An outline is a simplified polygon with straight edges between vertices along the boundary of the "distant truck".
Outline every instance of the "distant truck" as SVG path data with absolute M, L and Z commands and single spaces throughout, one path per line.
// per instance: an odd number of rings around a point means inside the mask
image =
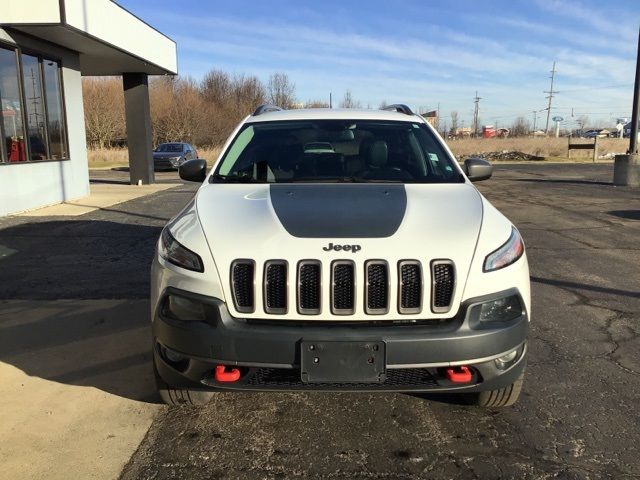
M 630 137 L 631 133 L 631 129 L 632 125 L 631 122 L 629 122 L 625 124 L 623 130 L 623 137 L 628 138 Z M 640 127 L 639 125 L 638 132 L 640 132 Z
M 510 130 L 506 128 L 497 128 L 492 125 L 486 125 L 482 127 L 483 134 L 483 138 L 493 138 L 497 137 L 502 138 L 509 136 Z

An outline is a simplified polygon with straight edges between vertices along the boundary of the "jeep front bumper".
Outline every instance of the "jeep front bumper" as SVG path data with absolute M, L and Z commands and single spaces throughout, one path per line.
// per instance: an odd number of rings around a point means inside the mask
M 516 289 L 472 299 L 462 305 L 457 316 L 448 320 L 391 323 L 387 322 L 327 323 L 316 320 L 307 322 L 275 321 L 250 321 L 231 317 L 223 300 L 169 288 L 163 292 L 153 319 L 154 360 L 158 374 L 168 384 L 177 388 L 191 388 L 249 390 L 319 390 L 473 392 L 501 388 L 513 383 L 525 367 L 528 320 L 524 307 L 521 315 L 508 321 L 483 323 L 479 321 L 480 306 L 488 301 L 510 295 L 519 295 Z M 353 382 L 306 383 L 301 380 L 301 344 L 310 341 L 381 342 L 384 346 L 384 380 L 375 383 Z M 183 297 L 205 305 L 206 319 L 202 321 L 178 320 L 167 313 L 163 306 L 168 295 Z M 447 367 L 466 366 L 472 372 L 471 380 L 463 383 L 452 382 L 446 373 Z M 220 365 L 239 370 L 242 376 L 234 382 L 217 381 L 214 371 Z M 514 360 L 505 366 L 498 359 L 516 350 Z

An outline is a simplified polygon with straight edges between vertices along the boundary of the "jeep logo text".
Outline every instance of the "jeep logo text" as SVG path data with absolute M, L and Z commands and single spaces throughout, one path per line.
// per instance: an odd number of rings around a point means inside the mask
M 359 245 L 335 245 L 332 243 L 328 243 L 330 244 L 324 247 L 323 248 L 324 251 L 350 251 L 355 253 L 361 250 L 362 247 Z

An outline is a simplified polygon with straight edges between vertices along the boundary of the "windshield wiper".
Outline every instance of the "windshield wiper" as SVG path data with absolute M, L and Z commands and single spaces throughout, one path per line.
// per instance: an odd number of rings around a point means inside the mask
M 259 183 L 259 181 L 250 176 L 228 175 L 224 175 L 215 173 L 210 178 L 210 183 L 222 182 L 223 183 Z
M 361 177 L 351 177 L 352 181 L 352 182 L 357 183 L 407 183 L 401 180 L 381 179 L 369 179 Z

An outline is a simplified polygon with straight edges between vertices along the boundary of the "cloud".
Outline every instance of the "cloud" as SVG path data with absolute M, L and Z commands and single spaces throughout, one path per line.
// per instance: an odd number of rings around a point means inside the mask
M 573 0 L 569 2 L 562 0 L 536 0 L 536 4 L 542 9 L 550 13 L 572 19 L 576 22 L 570 27 L 582 29 L 589 26 L 603 33 L 617 38 L 634 37 L 637 32 L 635 24 L 631 28 L 631 22 L 625 25 L 625 19 L 621 17 L 615 21 L 611 19 L 619 8 L 622 12 L 623 10 L 618 2 L 605 2 L 600 4 L 600 8 L 606 8 L 608 15 L 603 15 L 594 8 L 589 8 L 580 3 Z M 637 21 L 637 16 L 634 16 L 633 21 Z
M 445 111 L 458 110 L 463 117 L 471 114 L 473 93 L 477 89 L 482 97 L 481 112 L 488 118 L 512 118 L 545 107 L 544 91 L 548 88 L 548 75 L 553 61 L 558 60 L 557 89 L 562 90 L 568 83 L 574 88 L 613 84 L 627 84 L 633 77 L 634 65 L 628 42 L 617 35 L 604 35 L 609 20 L 601 22 L 588 33 L 580 19 L 583 12 L 556 0 L 537 0 L 543 9 L 553 9 L 555 16 L 575 19 L 559 27 L 507 13 L 494 17 L 481 13 L 467 18 L 469 23 L 483 25 L 482 32 L 492 32 L 491 36 L 464 27 L 464 13 L 456 18 L 459 29 L 425 22 L 411 32 L 396 28 L 364 29 L 345 22 L 304 22 L 280 18 L 276 20 L 202 14 L 154 12 L 153 17 L 168 25 L 180 25 L 177 41 L 183 72 L 198 76 L 213 68 L 256 75 L 265 80 L 273 71 L 283 71 L 290 75 L 302 100 L 328 96 L 330 90 L 338 99 L 347 88 L 364 104 L 378 105 L 382 99 L 408 103 L 412 106 L 435 106 L 440 100 Z M 588 89 L 556 97 L 558 102 L 621 106 L 629 88 L 612 91 L 599 91 L 596 97 Z

